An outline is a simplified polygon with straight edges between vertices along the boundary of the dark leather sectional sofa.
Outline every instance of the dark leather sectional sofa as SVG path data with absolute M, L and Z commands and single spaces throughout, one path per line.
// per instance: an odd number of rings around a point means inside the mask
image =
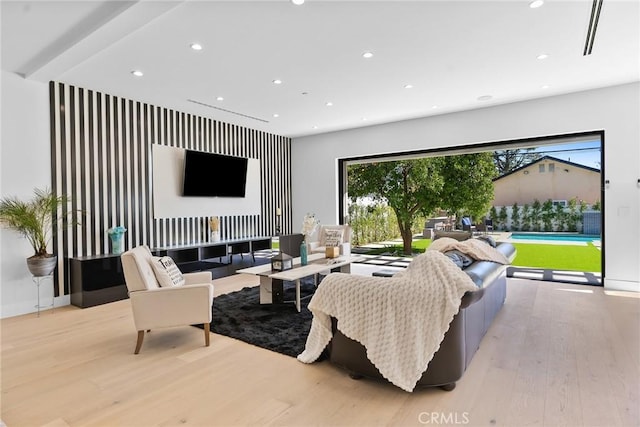
M 438 386 L 447 391 L 453 390 L 468 366 L 493 320 L 503 306 L 506 296 L 506 265 L 485 261 L 475 261 L 464 270 L 478 287 L 476 291 L 468 292 L 463 296 L 459 312 L 453 319 L 441 345 L 415 387 Z M 327 349 L 329 360 L 333 363 L 346 369 L 353 378 L 365 377 L 383 379 L 382 375 L 366 356 L 366 350 L 361 344 L 346 337 L 340 331 L 336 319 L 332 319 L 333 337 Z M 516 251 L 512 243 L 505 242 L 497 244 L 497 249 L 511 261 L 515 258 Z

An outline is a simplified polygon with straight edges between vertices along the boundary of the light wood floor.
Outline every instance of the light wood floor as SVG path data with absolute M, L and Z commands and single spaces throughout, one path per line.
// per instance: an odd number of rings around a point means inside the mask
M 147 336 L 140 355 L 133 355 L 136 338 L 128 299 L 84 310 L 69 306 L 36 315 L 26 315 L 2 320 L 1 420 L 9 427 L 46 426 L 242 426 L 246 425 L 327 426 L 407 426 L 430 425 L 513 426 L 640 426 L 640 301 L 637 294 L 606 295 L 603 288 L 509 279 L 507 300 L 456 390 L 422 389 L 410 394 L 389 384 L 367 380 L 356 381 L 326 361 L 307 365 L 292 358 L 214 334 L 209 348 L 205 348 L 201 329 L 190 327 L 156 330 Z M 255 278 L 238 276 L 216 280 L 216 294 L 256 284 Z

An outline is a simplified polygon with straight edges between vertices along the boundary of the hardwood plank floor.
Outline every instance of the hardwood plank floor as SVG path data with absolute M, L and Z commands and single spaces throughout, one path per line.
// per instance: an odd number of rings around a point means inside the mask
M 264 426 L 414 426 L 425 425 L 516 426 L 639 426 L 640 418 L 640 295 L 631 293 L 606 293 L 603 288 L 508 278 L 508 297 L 467 371 L 453 392 L 423 388 L 409 394 L 389 384 L 370 380 L 353 381 L 343 371 L 325 361 L 307 365 L 292 358 L 214 334 L 209 348 L 203 346 L 202 330 L 191 327 L 156 330 L 147 335 L 140 355 L 133 355 L 136 338 L 129 300 L 84 309 L 68 306 L 49 311 L 1 320 L 1 419 L 8 427 L 145 426 Z M 215 280 L 216 295 L 258 284 L 256 277 L 238 275 Z

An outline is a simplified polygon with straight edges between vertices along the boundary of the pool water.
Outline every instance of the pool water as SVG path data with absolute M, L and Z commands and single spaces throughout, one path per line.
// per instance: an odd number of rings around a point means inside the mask
M 563 241 L 567 241 L 590 242 L 594 240 L 601 240 L 599 235 L 570 234 L 537 233 L 512 233 L 511 238 L 521 240 L 542 240 Z

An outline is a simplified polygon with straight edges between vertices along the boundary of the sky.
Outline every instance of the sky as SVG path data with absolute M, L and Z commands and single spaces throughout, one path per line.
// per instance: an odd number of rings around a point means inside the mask
M 601 155 L 601 144 L 599 140 L 594 141 L 545 146 L 536 148 L 536 152 L 538 152 L 542 155 L 546 155 L 590 167 L 600 169 Z

